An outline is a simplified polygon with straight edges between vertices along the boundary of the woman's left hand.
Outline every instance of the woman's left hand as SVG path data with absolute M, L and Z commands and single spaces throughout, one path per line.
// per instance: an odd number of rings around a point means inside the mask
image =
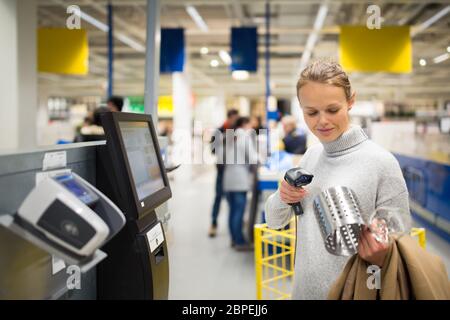
M 358 253 L 361 258 L 366 261 L 377 266 L 381 267 L 383 264 L 389 248 L 389 243 L 384 243 L 377 241 L 372 233 L 367 226 L 363 226 L 360 236 L 358 249 Z

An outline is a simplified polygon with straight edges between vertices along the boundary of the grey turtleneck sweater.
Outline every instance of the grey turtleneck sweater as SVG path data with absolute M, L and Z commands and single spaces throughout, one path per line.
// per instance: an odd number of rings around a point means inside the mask
M 315 196 L 325 189 L 335 186 L 345 186 L 351 188 L 356 194 L 360 204 L 363 218 L 365 222 L 373 211 L 377 208 L 383 206 L 402 208 L 409 214 L 408 191 L 399 164 L 392 154 L 369 140 L 367 136 L 359 126 L 352 126 L 334 141 L 315 145 L 309 148 L 301 160 L 300 166 L 315 175 L 312 183 L 305 187 L 310 194 L 301 201 L 305 213 L 298 218 L 297 231 L 297 247 L 292 299 L 325 299 L 332 284 L 342 271 L 349 257 L 333 256 L 326 251 L 320 231 L 314 215 L 312 202 Z M 268 198 L 265 207 L 267 224 L 270 228 L 279 229 L 287 225 L 293 215 L 291 207 L 282 201 L 278 190 Z M 409 228 L 409 219 L 405 219 L 404 224 Z

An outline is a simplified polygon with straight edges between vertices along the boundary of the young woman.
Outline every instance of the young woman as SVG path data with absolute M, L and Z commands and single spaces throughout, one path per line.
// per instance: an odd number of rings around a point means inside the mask
M 301 159 L 300 166 L 315 175 L 312 183 L 303 189 L 295 188 L 282 181 L 278 191 L 270 196 L 266 203 L 266 219 L 270 228 L 281 229 L 290 221 L 293 213 L 289 203 L 301 202 L 305 213 L 298 217 L 296 261 L 292 299 L 326 299 L 329 289 L 343 269 L 349 257 L 335 256 L 327 252 L 313 210 L 313 200 L 320 192 L 334 186 L 345 186 L 351 188 L 356 194 L 359 200 L 364 221 L 376 208 L 386 206 L 400 208 L 409 213 L 408 196 L 407 188 L 399 164 L 393 155 L 370 140 L 361 128 L 350 124 L 349 113 L 354 104 L 355 94 L 352 90 L 348 77 L 339 64 L 332 61 L 320 60 L 310 64 L 301 74 L 297 84 L 297 93 L 306 124 L 310 130 L 321 142 L 309 148 Z M 377 242 L 370 232 L 365 228 L 362 233 L 359 243 L 358 254 L 369 263 L 381 266 L 388 250 L 388 245 Z

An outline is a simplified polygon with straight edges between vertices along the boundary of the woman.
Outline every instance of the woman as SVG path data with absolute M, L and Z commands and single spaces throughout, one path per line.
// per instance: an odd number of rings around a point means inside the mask
M 269 227 L 276 229 L 283 228 L 290 220 L 293 214 L 289 203 L 301 202 L 305 213 L 298 218 L 296 263 L 292 299 L 325 299 L 332 284 L 342 271 L 348 258 L 329 254 L 326 250 L 314 215 L 312 201 L 322 191 L 334 186 L 349 186 L 356 194 L 359 200 L 364 221 L 377 207 L 386 206 L 400 208 L 409 213 L 408 196 L 407 188 L 398 163 L 392 154 L 370 141 L 362 129 L 357 126 L 350 125 L 349 112 L 354 104 L 356 94 L 352 91 L 348 77 L 339 64 L 331 61 L 320 60 L 310 64 L 301 74 L 297 84 L 297 93 L 306 124 L 311 131 L 321 142 L 308 148 L 299 165 L 314 175 L 312 183 L 303 189 L 294 188 L 282 181 L 278 191 L 269 197 L 266 203 L 266 219 Z M 388 250 L 388 246 L 376 241 L 370 232 L 365 228 L 362 233 L 359 243 L 358 254 L 370 264 L 381 266 Z
M 229 225 L 232 247 L 239 251 L 246 251 L 252 249 L 243 236 L 243 218 L 245 211 L 247 200 L 247 192 L 251 189 L 250 169 L 250 165 L 257 163 L 257 155 L 251 134 L 251 126 L 250 119 L 246 117 L 242 117 L 237 119 L 235 126 L 235 131 L 229 130 L 225 133 L 226 145 L 225 166 L 223 186 L 229 206 L 230 211 L 229 216 Z

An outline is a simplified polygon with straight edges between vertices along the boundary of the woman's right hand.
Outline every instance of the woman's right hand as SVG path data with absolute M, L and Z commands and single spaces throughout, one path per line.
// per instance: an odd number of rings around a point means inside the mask
M 307 191 L 303 188 L 297 188 L 290 185 L 284 180 L 282 180 L 279 189 L 280 197 L 283 202 L 287 204 L 291 204 L 299 202 L 307 195 Z

